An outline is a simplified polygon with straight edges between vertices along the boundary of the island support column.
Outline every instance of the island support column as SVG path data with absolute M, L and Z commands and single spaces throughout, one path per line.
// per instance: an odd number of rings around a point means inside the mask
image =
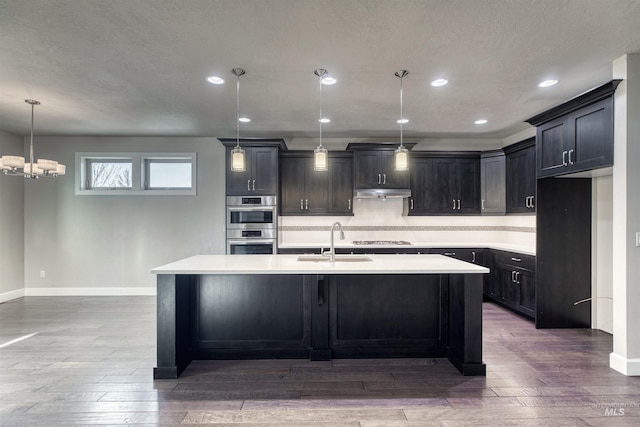
M 182 373 L 192 360 L 189 350 L 190 312 L 190 296 L 196 276 L 184 275 L 158 274 L 157 279 L 157 366 L 154 370 L 154 379 L 175 379 Z
M 482 274 L 449 274 L 450 302 L 450 345 L 448 358 L 455 367 L 465 376 L 471 376 L 486 375 L 486 366 L 482 360 Z

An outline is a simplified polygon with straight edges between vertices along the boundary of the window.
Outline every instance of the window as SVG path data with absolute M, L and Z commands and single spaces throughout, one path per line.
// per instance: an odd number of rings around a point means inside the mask
M 131 160 L 109 160 L 89 159 L 87 165 L 89 170 L 87 187 L 90 189 L 132 189 L 132 164 Z
M 188 189 L 192 188 L 192 164 L 191 159 L 181 159 L 147 158 L 145 161 L 145 189 L 151 190 L 164 189 Z
M 76 153 L 76 194 L 83 195 L 196 195 L 196 153 Z

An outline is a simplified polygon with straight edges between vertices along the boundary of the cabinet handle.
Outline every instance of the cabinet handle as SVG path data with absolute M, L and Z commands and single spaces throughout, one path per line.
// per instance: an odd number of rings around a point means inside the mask
M 517 262 L 521 262 L 521 258 L 512 257 L 511 260 Z
M 567 166 L 568 164 L 566 160 L 567 151 L 563 151 L 562 156 L 562 158 L 563 166 Z
M 414 208 L 414 200 L 412 199 L 410 199 L 410 209 L 413 210 Z
M 386 184 L 386 174 L 383 174 L 383 184 Z
M 529 202 L 529 196 L 526 196 L 525 201 L 526 208 L 529 208 L 530 207 Z
M 305 210 L 308 210 L 308 199 L 305 199 Z
M 255 178 L 252 182 L 253 191 L 255 191 Z
M 252 180 L 247 180 L 247 191 L 251 191 L 250 185 L 250 181 Z
M 515 275 L 515 282 L 516 284 L 520 284 L 520 282 L 519 278 L 520 272 L 517 272 L 516 270 Z
M 534 204 L 534 197 L 536 197 L 532 195 L 531 197 L 530 195 L 530 208 L 534 208 L 535 207 Z
M 476 252 L 474 251 L 472 251 L 472 262 L 475 263 L 476 261 Z
M 303 210 L 304 210 L 304 203 L 303 205 L 304 199 L 300 199 L 300 209 Z
M 512 271 L 512 283 L 515 283 L 515 275 L 516 271 Z
M 454 256 L 456 255 L 455 252 L 445 252 L 444 255 L 447 256 Z
M 458 208 L 456 209 L 460 210 L 461 208 L 461 202 L 459 198 L 458 201 Z
M 574 164 L 573 163 L 572 156 L 573 151 L 574 153 L 574 149 L 572 149 L 568 151 L 568 160 L 570 165 Z
M 455 210 L 456 208 L 456 200 L 454 199 L 452 199 L 453 205 L 452 209 Z
M 381 184 L 381 174 L 378 174 L 378 182 L 376 183 Z
M 348 210 L 351 210 L 351 199 L 348 199 Z
M 482 199 L 481 202 L 481 210 L 485 210 L 486 209 L 485 204 L 485 199 Z

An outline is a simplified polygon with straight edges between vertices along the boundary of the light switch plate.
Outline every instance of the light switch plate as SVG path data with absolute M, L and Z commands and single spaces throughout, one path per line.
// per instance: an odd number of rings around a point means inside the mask
M 640 232 L 636 232 L 636 247 L 640 247 Z

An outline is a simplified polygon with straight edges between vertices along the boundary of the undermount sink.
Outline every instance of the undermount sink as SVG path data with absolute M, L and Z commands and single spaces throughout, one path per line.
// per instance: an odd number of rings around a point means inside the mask
M 335 262 L 361 262 L 372 261 L 372 259 L 367 256 L 363 255 L 335 255 Z M 299 255 L 296 261 L 317 262 L 330 262 L 330 257 L 323 255 Z

